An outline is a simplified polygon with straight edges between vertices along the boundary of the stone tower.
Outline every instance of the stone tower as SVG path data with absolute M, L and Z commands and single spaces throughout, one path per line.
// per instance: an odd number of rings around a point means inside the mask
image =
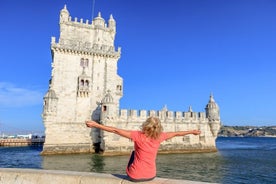
M 214 137 L 217 137 L 218 132 L 220 128 L 220 116 L 219 107 L 215 101 L 213 97 L 213 94 L 211 94 L 210 97 L 208 104 L 207 104 L 205 109 L 206 113 L 206 117 L 207 117 L 210 124 L 211 130 Z
M 122 86 L 123 82 L 122 78 L 117 74 L 117 63 L 120 57 L 121 52 L 119 48 L 115 50 L 114 42 L 116 31 L 116 23 L 111 14 L 107 25 L 100 13 L 90 24 L 89 21 L 83 22 L 83 19 L 77 20 L 77 18 L 71 20 L 70 14 L 65 5 L 60 12 L 60 18 L 59 22 L 60 28 L 60 36 L 57 43 L 55 37 L 52 37 L 51 45 L 52 61 L 52 69 L 51 78 L 48 91 L 44 98 L 43 121 L 44 121 L 46 138 L 42 154 L 69 152 L 87 152 L 92 151 L 90 130 L 84 124 L 85 120 L 91 118 L 100 122 L 101 110 L 101 103 L 102 99 L 109 100 L 106 95 L 112 96 L 112 105 L 113 103 L 112 113 L 118 113 L 119 101 L 123 94 Z M 99 139 L 101 135 L 95 136 L 100 132 L 95 132 L 92 139 Z M 104 102 L 110 103 L 108 100 Z
M 85 120 L 92 119 L 103 124 L 129 130 L 138 130 L 146 119 L 151 116 L 156 116 L 161 120 L 164 131 L 178 131 L 198 129 L 202 132 L 199 136 L 189 135 L 168 140 L 162 143 L 159 151 L 167 153 L 192 152 L 205 152 L 216 151 L 215 141 L 221 125 L 220 119 L 219 108 L 211 94 L 211 96 L 204 112 L 194 112 L 190 106 L 187 112 L 178 111 L 174 112 L 165 107 L 160 110 L 128 110 L 119 108 L 119 101 L 123 94 L 123 80 L 117 73 L 117 63 L 121 54 L 121 48 L 115 49 L 114 42 L 116 31 L 116 23 L 111 14 L 107 24 L 100 14 L 90 22 L 71 18 L 66 6 L 60 11 L 60 36 L 57 43 L 55 37 L 52 37 L 51 45 L 52 61 L 52 72 L 48 91 L 44 97 L 43 119 L 45 127 L 45 133 L 46 137 L 42 154 L 80 153 L 85 152 L 102 152 L 105 154 L 118 154 L 129 153 L 133 148 L 133 143 L 129 140 L 112 133 L 107 132 L 103 132 L 98 129 L 91 129 L 86 127 Z

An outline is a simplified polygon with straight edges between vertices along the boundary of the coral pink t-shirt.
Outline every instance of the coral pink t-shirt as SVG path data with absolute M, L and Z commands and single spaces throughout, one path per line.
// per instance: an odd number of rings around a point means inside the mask
M 132 164 L 126 170 L 127 174 L 132 178 L 137 179 L 141 179 L 154 178 L 156 175 L 156 156 L 161 142 L 167 139 L 167 134 L 162 132 L 159 138 L 160 139 L 154 139 L 148 138 L 140 131 L 132 131 L 131 134 L 131 138 L 134 142 L 134 147 L 135 151 L 134 160 Z

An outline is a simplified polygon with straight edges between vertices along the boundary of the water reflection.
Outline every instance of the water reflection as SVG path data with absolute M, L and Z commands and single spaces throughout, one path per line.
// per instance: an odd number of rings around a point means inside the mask
M 42 167 L 43 169 L 58 170 L 80 171 L 84 171 L 87 172 L 91 171 L 91 165 L 90 167 L 91 160 L 90 155 L 82 154 L 77 154 L 75 155 L 56 155 L 42 156 Z
M 193 180 L 209 182 L 216 182 L 221 183 L 223 176 L 221 171 L 222 167 L 224 161 L 222 156 L 217 152 L 215 153 L 210 153 L 188 154 L 179 154 L 159 155 L 157 159 L 157 175 L 161 177 L 170 178 L 190 180 Z
M 123 156 L 107 157 L 97 154 L 76 154 L 72 155 L 52 155 L 42 156 L 42 169 L 57 170 L 79 171 L 88 172 L 108 173 L 119 174 L 125 174 L 125 168 L 128 160 L 128 156 Z
M 90 171 L 93 172 L 98 172 L 100 173 L 104 171 L 104 167 L 105 165 L 103 156 L 97 154 L 93 154 L 92 156 L 91 154 L 90 164 L 89 164 L 91 167 Z

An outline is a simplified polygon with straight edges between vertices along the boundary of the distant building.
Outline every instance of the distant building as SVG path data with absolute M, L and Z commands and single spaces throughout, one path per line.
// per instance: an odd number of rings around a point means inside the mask
M 30 139 L 32 138 L 32 134 L 19 134 L 15 137 L 19 138 L 23 138 Z
M 178 137 L 164 142 L 160 148 L 160 152 L 203 152 L 216 151 L 215 140 L 221 124 L 220 121 L 219 108 L 211 95 L 204 112 L 193 112 L 191 108 L 186 112 L 175 112 L 169 111 L 166 107 L 160 111 L 148 110 L 127 110 L 119 108 L 119 101 L 123 95 L 123 80 L 117 73 L 117 63 L 121 55 L 121 48 L 115 48 L 114 43 L 116 31 L 116 22 L 111 14 L 107 24 L 99 12 L 97 17 L 93 19 L 92 23 L 88 21 L 72 19 L 66 6 L 60 11 L 60 36 L 58 40 L 52 36 L 51 46 L 52 60 L 52 69 L 51 78 L 48 91 L 44 97 L 43 119 L 45 127 L 45 141 L 42 154 L 53 154 L 95 152 L 103 151 L 104 154 L 121 154 L 129 152 L 133 149 L 133 143 L 129 140 L 107 132 L 101 132 L 100 130 L 87 128 L 85 124 L 85 120 L 92 119 L 107 125 L 133 130 L 139 129 L 142 123 L 150 116 L 156 116 L 160 118 L 165 131 L 171 131 L 197 129 L 201 130 L 202 134 L 198 136 L 190 135 L 182 137 Z

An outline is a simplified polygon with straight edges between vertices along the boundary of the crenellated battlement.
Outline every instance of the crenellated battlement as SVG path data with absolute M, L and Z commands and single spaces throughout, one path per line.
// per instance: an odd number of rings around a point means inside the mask
M 102 29 L 106 31 L 116 32 L 116 23 L 112 15 L 110 15 L 110 17 L 108 21 L 108 25 L 105 21 L 101 16 L 101 15 L 100 11 L 97 16 L 91 22 L 90 23 L 88 19 L 86 19 L 85 23 L 81 17 L 78 21 L 78 17 L 74 17 L 73 21 L 72 18 L 70 15 L 70 14 L 65 5 L 63 9 L 61 10 L 60 15 L 60 25 L 62 24 L 66 24 L 71 26 L 75 26 L 81 28 L 98 29 Z
M 85 22 L 84 22 L 83 18 L 77 19 L 79 18 L 75 17 L 74 18 L 73 20 L 71 16 L 69 16 L 69 18 L 67 22 L 64 22 L 69 25 L 74 26 L 81 28 L 96 29 L 94 28 L 101 29 L 107 31 L 114 31 L 114 29 L 107 24 L 103 18 L 102 21 L 103 19 L 103 24 L 97 24 L 95 23 L 95 19 L 90 22 L 87 18 Z
M 57 43 L 56 38 L 52 36 L 51 45 L 51 49 L 57 52 L 66 52 L 72 54 L 82 54 L 95 55 L 103 57 L 120 58 L 121 50 L 120 46 L 116 51 L 114 44 L 114 40 L 116 32 L 116 22 L 111 14 L 107 24 L 103 18 L 101 17 L 101 13 L 99 12 L 98 16 L 94 18 L 90 23 L 89 20 L 84 21 L 81 17 L 79 20 L 76 16 L 73 20 L 70 14 L 65 5 L 60 14 L 60 37 Z
M 206 113 L 204 112 L 184 112 L 178 111 L 158 110 L 133 110 L 121 109 L 119 112 L 118 118 L 122 120 L 126 120 L 145 121 L 147 118 L 152 116 L 157 117 L 162 121 L 171 122 L 175 121 L 178 122 L 187 122 L 194 121 L 203 122 L 207 122 L 208 120 L 206 117 Z
M 114 46 L 104 45 L 90 42 L 84 41 L 86 42 L 79 41 L 73 40 L 75 39 L 59 39 L 59 42 L 56 42 L 56 38 L 52 36 L 51 41 L 51 48 L 55 50 L 55 51 L 59 51 L 61 52 L 63 51 L 80 53 L 93 55 L 97 55 L 109 57 L 115 57 L 119 58 L 121 54 L 121 47 L 119 47 L 117 48 L 119 49 L 115 50 Z

